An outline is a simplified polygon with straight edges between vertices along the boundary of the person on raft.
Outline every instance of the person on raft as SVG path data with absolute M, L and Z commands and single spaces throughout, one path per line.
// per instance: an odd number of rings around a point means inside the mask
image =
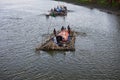
M 59 45 L 60 46 L 62 46 L 62 43 L 69 41 L 70 37 L 69 39 L 70 31 L 70 27 L 68 25 L 68 30 L 66 30 L 66 27 L 65 29 L 63 25 L 59 34 L 56 34 L 56 32 L 55 28 L 53 32 L 55 36 L 53 41 Z

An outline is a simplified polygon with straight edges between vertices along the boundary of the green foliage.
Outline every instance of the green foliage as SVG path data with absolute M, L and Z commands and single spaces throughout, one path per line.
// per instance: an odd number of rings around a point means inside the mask
M 80 3 L 91 4 L 95 4 L 103 6 L 109 6 L 110 5 L 112 7 L 116 7 L 120 5 L 120 3 L 115 1 L 116 0 L 112 0 L 112 2 L 111 4 L 109 0 L 75 0 Z

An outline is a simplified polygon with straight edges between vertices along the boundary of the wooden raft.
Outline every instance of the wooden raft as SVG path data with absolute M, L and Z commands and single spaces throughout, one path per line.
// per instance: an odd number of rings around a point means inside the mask
M 67 14 L 67 12 L 51 12 L 48 14 L 45 15 L 47 16 L 66 16 Z
M 74 31 L 71 31 L 70 34 L 70 41 L 65 42 L 64 45 L 65 46 L 59 46 L 51 39 L 54 37 L 52 33 L 50 36 L 52 36 L 46 41 L 35 49 L 37 50 L 50 51 L 75 51 L 75 37 L 76 35 Z

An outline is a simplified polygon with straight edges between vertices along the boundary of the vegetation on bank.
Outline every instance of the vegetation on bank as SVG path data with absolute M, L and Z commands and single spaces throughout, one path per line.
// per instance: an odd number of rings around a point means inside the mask
M 120 0 L 58 0 L 60 1 L 66 1 L 75 3 L 80 4 L 84 4 L 96 6 L 107 8 L 111 8 L 118 9 L 120 10 Z M 57 1 L 57 0 L 56 0 L 56 1 Z

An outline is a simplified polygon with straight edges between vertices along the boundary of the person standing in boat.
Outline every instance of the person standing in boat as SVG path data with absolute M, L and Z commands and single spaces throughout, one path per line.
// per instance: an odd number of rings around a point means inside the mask
M 71 30 L 69 24 L 67 27 L 68 31 L 69 35 Z
M 58 6 L 57 6 L 56 10 L 57 12 L 61 12 L 62 10 L 62 8 Z
M 54 12 L 53 8 L 52 10 L 51 8 L 51 12 Z
M 51 9 L 51 11 L 49 15 L 54 16 L 55 16 L 54 9 Z
M 62 43 L 61 42 L 63 39 L 61 35 L 57 35 L 57 33 L 54 27 L 53 33 L 55 37 L 52 38 L 53 42 L 59 45 L 60 46 L 62 46 Z
M 55 27 L 53 32 L 56 37 L 56 30 Z
M 56 40 L 57 34 L 56 29 L 54 27 L 53 33 L 55 37 L 52 38 L 55 44 L 56 43 L 57 45 L 57 38 Z
M 64 26 L 62 26 L 61 31 L 64 30 Z
M 68 41 L 70 41 L 71 37 L 70 38 L 71 33 L 71 29 L 69 25 L 67 27 L 69 35 L 68 37 Z
M 66 6 L 62 7 L 66 10 L 64 11 L 67 11 L 67 7 Z
M 55 7 L 54 9 L 55 13 L 57 11 Z

